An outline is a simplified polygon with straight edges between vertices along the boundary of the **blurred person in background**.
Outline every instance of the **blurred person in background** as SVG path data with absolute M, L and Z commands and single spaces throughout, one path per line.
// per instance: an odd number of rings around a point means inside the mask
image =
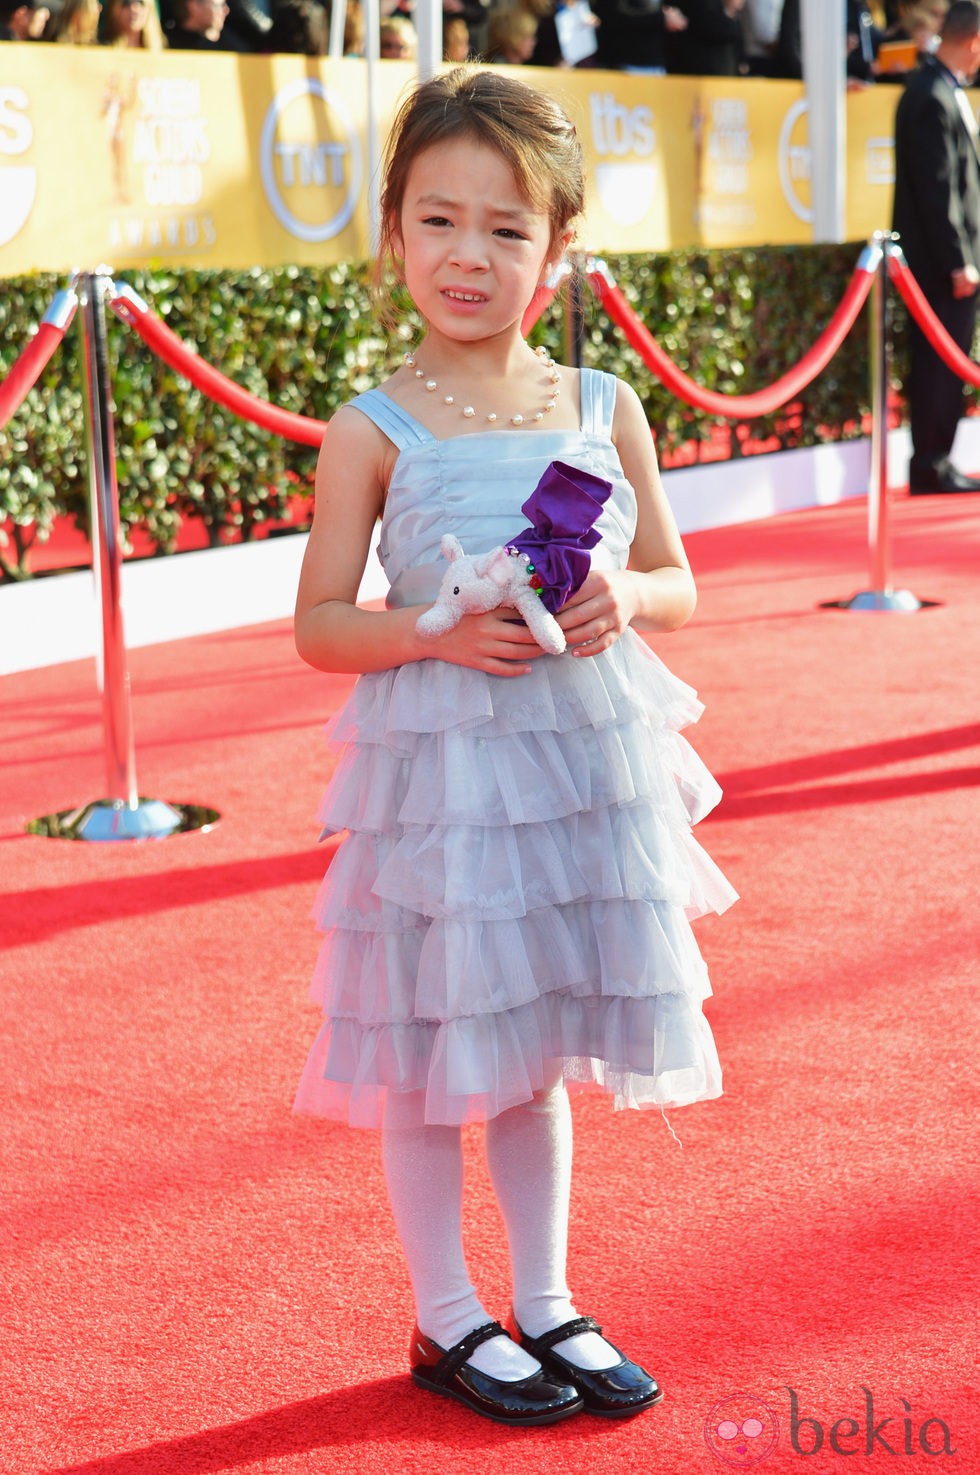
M 101 44 L 123 48 L 134 48 L 158 51 L 166 48 L 166 42 L 158 15 L 153 0 L 107 0 L 100 19 L 99 38 Z
M 266 9 L 269 0 L 228 0 L 228 14 L 220 36 L 221 50 L 247 53 L 264 52 L 269 49 L 269 36 L 272 26 L 272 20 Z
M 469 34 L 470 56 L 482 55 L 486 46 L 486 37 L 489 6 L 489 0 L 442 0 L 443 24 L 453 17 L 460 17 L 465 21 Z
M 538 20 L 527 10 L 510 5 L 502 5 L 491 10 L 488 19 L 487 60 L 494 63 L 510 65 L 520 65 L 528 63 L 534 51 L 537 36 Z
M 869 84 L 875 80 L 877 73 L 877 54 L 883 30 L 877 23 L 871 5 L 864 0 L 847 0 L 846 13 L 846 41 L 847 55 L 846 68 L 848 79 L 860 83 Z
M 470 54 L 470 38 L 468 26 L 461 14 L 452 15 L 443 13 L 443 60 L 456 64 L 462 64 L 468 61 Z
M 50 18 L 50 12 L 46 6 L 40 5 L 33 0 L 0 0 L 0 40 L 27 41 L 40 39 Z
M 898 0 L 896 21 L 882 32 L 879 54 L 878 80 L 903 82 L 922 58 L 933 50 L 938 43 L 939 33 L 949 7 L 948 0 Z M 911 65 L 892 62 L 887 54 L 891 46 L 903 44 L 915 48 L 915 59 Z
M 272 20 L 257 0 L 188 0 L 161 0 L 165 38 L 172 49 L 211 50 L 251 53 L 267 50 Z
M 329 49 L 329 25 L 326 12 L 318 0 L 277 0 L 272 19 L 272 26 L 266 39 L 266 45 L 271 52 L 325 56 Z
M 746 0 L 676 0 L 676 7 L 688 21 L 684 30 L 668 31 L 665 36 L 665 54 L 668 73 L 681 75 L 734 76 L 740 71 L 742 37 L 741 16 Z
M 559 66 L 564 64 L 555 21 L 555 14 L 561 0 L 503 0 L 527 12 L 537 21 L 534 48 L 529 59 L 529 64 L 534 66 L 549 67 Z
M 379 20 L 382 24 L 386 18 L 399 16 L 414 24 L 414 14 L 416 6 L 416 0 L 379 0 Z
M 221 36 L 228 13 L 228 6 L 224 0 L 177 0 L 174 26 L 167 33 L 169 48 L 176 50 L 222 51 Z
M 593 7 L 602 24 L 599 34 L 599 66 L 648 75 L 663 75 L 666 71 L 665 37 L 667 33 L 686 30 L 688 23 L 686 16 L 673 4 L 665 4 L 660 0 L 593 0 Z
M 877 69 L 877 52 L 883 29 L 876 18 L 885 19 L 885 11 L 862 0 L 847 0 L 845 15 L 846 49 L 846 74 L 849 87 L 859 88 L 874 81 Z M 784 0 L 777 44 L 777 75 L 797 79 L 803 78 L 801 0 Z
M 601 22 L 587 0 L 513 0 L 519 7 L 528 11 L 538 22 L 534 49 L 530 58 L 530 65 L 544 67 L 591 67 L 597 64 L 598 43 L 595 35 Z M 573 32 L 559 30 L 564 20 L 573 24 Z
M 417 58 L 418 50 L 417 34 L 411 22 L 404 15 L 391 15 L 381 21 L 379 29 L 379 54 L 382 59 L 413 60 Z
M 747 75 L 769 77 L 777 75 L 777 47 L 783 4 L 783 0 L 746 0 L 741 16 L 743 69 Z
M 347 0 L 343 36 L 343 53 L 345 57 L 363 57 L 365 53 L 365 20 L 360 0 Z
M 62 44 L 83 45 L 96 45 L 101 7 L 99 0 L 67 0 L 61 10 L 52 17 L 45 32 L 45 39 Z

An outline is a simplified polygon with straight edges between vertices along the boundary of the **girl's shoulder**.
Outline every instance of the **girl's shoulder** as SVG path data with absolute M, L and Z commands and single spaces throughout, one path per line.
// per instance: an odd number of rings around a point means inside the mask
M 401 401 L 401 396 L 391 393 L 392 379 L 377 387 L 363 392 L 350 401 L 337 412 L 336 418 L 343 416 L 346 422 L 359 421 L 370 425 L 375 435 L 379 435 L 400 451 L 414 445 L 425 444 L 433 439 L 432 435 L 409 411 Z
M 387 487 L 398 452 L 379 417 L 368 413 L 357 402 L 365 397 L 359 396 L 339 408 L 328 421 L 319 451 L 318 466 L 324 476 L 333 477 L 342 471 L 345 478 L 363 479 L 382 489 Z

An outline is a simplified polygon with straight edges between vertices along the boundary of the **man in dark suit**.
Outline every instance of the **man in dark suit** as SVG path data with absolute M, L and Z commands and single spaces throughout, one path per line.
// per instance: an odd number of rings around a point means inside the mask
M 741 56 L 741 33 L 740 15 L 746 0 L 676 0 L 676 8 L 688 20 L 684 29 L 668 30 L 665 36 L 665 52 L 667 71 L 674 74 L 726 76 L 737 75 Z
M 599 49 L 598 65 L 604 68 L 657 74 L 666 72 L 665 35 L 686 29 L 687 19 L 675 5 L 662 4 L 660 0 L 590 0 L 592 9 L 601 22 L 597 35 Z
M 980 68 L 980 0 L 954 0 L 943 24 L 938 49 L 910 76 L 898 106 L 895 128 L 895 184 L 893 224 L 910 267 L 938 318 L 964 352 L 970 352 L 975 330 L 980 269 L 980 165 L 976 119 L 962 86 Z M 950 453 L 963 406 L 963 382 L 938 357 L 916 325 L 910 324 L 911 366 L 906 390 L 912 438 L 911 493 L 980 491 L 980 480 L 965 476 L 951 464 Z

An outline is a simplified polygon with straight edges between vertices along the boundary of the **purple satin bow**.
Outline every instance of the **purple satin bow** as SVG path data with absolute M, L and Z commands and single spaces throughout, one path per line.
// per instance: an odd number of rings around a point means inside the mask
M 601 536 L 594 526 L 612 490 L 612 483 L 574 466 L 556 460 L 548 466 L 536 487 L 521 508 L 533 526 L 506 545 L 529 558 L 540 583 L 542 604 L 554 615 L 584 583 L 591 564 L 589 550 L 599 542 Z

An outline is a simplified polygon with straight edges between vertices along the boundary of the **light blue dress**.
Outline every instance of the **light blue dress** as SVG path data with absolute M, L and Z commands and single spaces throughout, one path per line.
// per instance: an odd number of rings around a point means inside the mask
M 486 1119 L 529 1098 L 561 1061 L 566 1081 L 603 1086 L 618 1106 L 677 1105 L 720 1094 L 720 1068 L 701 1004 L 711 991 L 690 919 L 730 905 L 736 894 L 691 835 L 691 825 L 718 801 L 720 790 L 679 732 L 703 710 L 691 689 L 669 673 L 633 630 L 595 658 L 540 656 L 529 675 L 503 679 L 433 658 L 362 676 L 329 730 L 341 753 L 320 812 L 325 834 L 343 834 L 318 896 L 314 919 L 325 934 L 312 990 L 326 1017 L 298 1088 L 296 1110 L 379 1126 L 387 1091 L 426 1090 L 426 1121 L 449 1124 Z M 439 441 L 379 389 L 352 401 L 399 448 L 382 522 L 379 552 L 391 584 L 389 607 L 431 603 L 444 571 L 439 539 L 452 532 L 469 554 L 505 544 L 527 525 L 520 508 L 551 460 L 574 463 L 614 484 L 600 517 L 592 567 L 625 567 L 636 521 L 635 498 L 610 437 L 617 380 L 583 369 L 581 430 L 492 430 Z

